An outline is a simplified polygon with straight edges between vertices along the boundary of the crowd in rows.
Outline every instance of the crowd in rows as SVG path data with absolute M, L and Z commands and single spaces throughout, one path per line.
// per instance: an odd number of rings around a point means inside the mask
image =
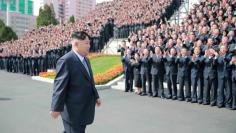
M 97 5 L 89 14 L 76 21 L 75 23 L 61 24 L 55 26 L 53 25 L 38 28 L 27 32 L 21 37 L 17 40 L 13 41 L 8 41 L 0 44 L 0 68 L 5 69 L 10 72 L 21 72 L 25 74 L 32 75 L 36 75 L 40 72 L 51 68 L 55 68 L 56 60 L 60 57 L 67 52 L 70 45 L 71 34 L 75 31 L 86 31 L 91 37 L 91 52 L 100 52 L 111 37 L 113 37 L 113 31 L 115 24 L 118 28 L 123 25 L 140 24 L 144 24 L 154 20 L 159 20 L 162 15 L 166 14 L 166 10 L 175 0 L 118 0 L 114 0 L 114 1 L 102 3 Z M 122 30 L 121 34 L 127 36 L 130 31 L 128 30 Z
M 213 106 L 224 107 L 236 110 L 236 38 L 235 34 L 236 28 L 236 0 L 204 0 L 193 8 L 180 25 L 170 25 L 168 22 L 164 21 L 159 25 L 152 26 L 142 30 L 130 34 L 129 39 L 130 46 L 126 46 L 125 40 L 120 46 L 118 52 L 121 52 L 125 75 L 125 91 L 133 91 L 133 80 L 134 82 L 134 86 L 137 87 L 137 93 L 141 95 L 148 95 L 154 97 L 160 97 L 170 99 L 190 102 Z M 163 82 L 167 82 L 167 88 L 164 89 Z
M 78 20 L 74 23 L 63 24 L 54 26 L 52 25 L 41 27 L 25 33 L 22 37 L 15 41 L 10 41 L 0 44 L 0 49 L 4 49 L 3 50 L 2 56 L 17 55 L 21 54 L 24 58 L 32 55 L 34 51 L 40 56 L 44 53 L 39 51 L 47 50 L 56 49 L 68 45 L 70 41 L 71 34 L 75 31 L 81 31 L 85 30 L 90 36 L 95 37 L 99 37 L 104 30 L 108 33 L 104 34 L 105 39 L 99 44 L 106 42 L 113 34 L 113 26 L 115 25 L 120 26 L 126 24 L 144 23 L 149 22 L 153 20 L 159 19 L 162 13 L 165 13 L 165 8 L 171 4 L 171 0 L 125 0 L 116 0 L 114 1 L 108 2 L 101 4 L 97 5 L 95 9 L 93 10 L 87 15 Z M 107 30 L 104 29 L 106 26 L 109 27 Z M 129 11 L 132 10 L 132 12 Z
M 62 47 L 59 49 L 54 49 L 47 51 L 45 50 L 41 52 L 45 52 L 46 53 L 41 56 L 35 56 L 35 51 L 32 56 L 24 57 L 20 55 L 21 56 L 16 56 L 12 55 L 4 57 L 1 57 L 0 55 L 0 70 L 5 70 L 8 72 L 16 73 L 20 73 L 32 76 L 36 76 L 39 75 L 40 72 L 45 72 L 49 69 L 55 69 L 56 67 L 57 60 L 62 56 L 70 51 L 71 51 L 71 45 L 67 45 L 67 46 Z

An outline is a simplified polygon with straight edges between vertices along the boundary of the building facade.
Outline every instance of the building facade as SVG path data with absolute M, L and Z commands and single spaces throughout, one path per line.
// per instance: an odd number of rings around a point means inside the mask
M 33 1 L 31 0 L 9 0 L 10 2 L 10 11 L 14 12 L 18 12 L 22 14 L 33 15 Z M 6 0 L 0 0 L 0 10 L 5 11 L 6 11 L 7 7 L 7 3 Z
M 64 22 L 66 23 L 72 15 L 73 17 L 74 15 L 75 19 L 79 19 L 84 16 L 88 14 L 88 12 L 92 10 L 95 6 L 96 4 L 96 0 L 41 0 L 40 2 L 41 4 L 39 5 L 43 6 L 44 4 L 48 4 L 53 3 L 54 10 L 56 15 L 56 17 L 59 21 L 63 23 Z
M 8 13 L 9 23 L 8 25 L 14 30 L 18 36 L 21 36 L 23 33 L 32 29 L 35 28 L 36 24 L 36 18 L 37 17 L 33 16 L 33 1 L 31 0 L 9 0 L 9 12 L 7 13 L 7 4 L 6 0 L 0 0 L 0 19 L 3 20 L 4 23 L 7 24 L 7 15 Z

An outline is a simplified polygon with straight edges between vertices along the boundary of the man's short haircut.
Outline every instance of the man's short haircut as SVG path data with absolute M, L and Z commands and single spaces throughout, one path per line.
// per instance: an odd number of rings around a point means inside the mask
M 87 39 L 85 38 L 88 37 L 90 41 L 91 38 L 86 32 L 82 31 L 78 31 L 71 34 L 73 35 L 71 37 L 74 39 L 83 40 Z

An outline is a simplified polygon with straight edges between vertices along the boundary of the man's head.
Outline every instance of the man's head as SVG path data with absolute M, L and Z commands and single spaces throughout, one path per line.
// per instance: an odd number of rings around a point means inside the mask
M 222 53 L 223 55 L 227 53 L 228 49 L 226 45 L 221 45 L 220 48 L 221 55 Z
M 194 49 L 194 53 L 195 55 L 199 55 L 201 52 L 201 51 L 200 47 L 195 47 Z
M 181 55 L 183 56 L 187 56 L 187 53 L 188 51 L 186 47 L 182 47 L 181 50 Z
M 79 53 L 81 56 L 86 57 L 84 56 L 88 55 L 90 47 L 90 37 L 87 33 L 83 31 L 78 31 L 80 32 L 74 32 L 72 35 L 72 49 Z

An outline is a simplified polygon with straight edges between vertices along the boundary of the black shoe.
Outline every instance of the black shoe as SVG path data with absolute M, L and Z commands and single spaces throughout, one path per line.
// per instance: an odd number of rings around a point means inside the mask
M 134 92 L 133 88 L 131 91 L 130 89 L 130 92 Z
M 146 96 L 148 94 L 144 93 L 141 93 L 140 96 Z
M 191 103 L 197 103 L 197 101 L 196 100 L 192 100 Z
M 218 108 L 223 108 L 225 106 L 223 105 L 217 105 Z
M 173 95 L 172 100 L 176 100 L 177 98 L 178 97 L 174 96 Z
M 154 95 L 151 96 L 153 97 L 158 97 L 158 95 L 156 94 Z
M 229 110 L 236 110 L 236 107 L 233 107 Z
M 192 100 L 190 98 L 186 98 L 186 102 L 190 102 Z
M 213 102 L 209 105 L 214 106 L 216 106 L 216 104 L 217 103 Z
M 167 96 L 166 99 L 172 99 L 172 96 Z
M 211 103 L 207 102 L 203 102 L 203 105 L 209 105 Z
M 202 101 L 198 101 L 198 104 L 202 104 Z
M 151 97 L 153 96 L 152 93 L 149 93 L 148 96 Z
M 178 98 L 178 101 L 184 101 L 184 99 L 182 98 Z
M 126 92 L 128 92 L 128 90 L 123 91 Z

